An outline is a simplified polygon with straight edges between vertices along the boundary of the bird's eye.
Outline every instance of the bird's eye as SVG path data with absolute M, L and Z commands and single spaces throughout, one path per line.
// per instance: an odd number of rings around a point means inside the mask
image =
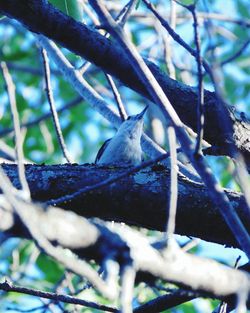
M 132 117 L 130 116 L 128 116 L 127 119 L 128 120 Z

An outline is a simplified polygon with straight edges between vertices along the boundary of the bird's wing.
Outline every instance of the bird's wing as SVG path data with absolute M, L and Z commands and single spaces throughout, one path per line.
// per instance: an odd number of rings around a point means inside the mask
M 97 164 L 103 154 L 104 151 L 107 147 L 112 138 L 108 139 L 103 143 L 103 144 L 99 150 L 95 159 L 95 164 Z

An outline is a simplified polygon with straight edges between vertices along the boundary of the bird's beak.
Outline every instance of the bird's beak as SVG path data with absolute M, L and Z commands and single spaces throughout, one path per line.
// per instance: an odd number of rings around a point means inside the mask
M 142 119 L 144 115 L 148 108 L 148 106 L 146 106 L 141 113 L 140 113 L 136 115 L 136 119 Z

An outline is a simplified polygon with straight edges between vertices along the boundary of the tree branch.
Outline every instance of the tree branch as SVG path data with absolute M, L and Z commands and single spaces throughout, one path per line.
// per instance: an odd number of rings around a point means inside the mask
M 35 205 L 31 216 L 37 218 L 37 223 L 35 227 L 44 234 L 51 243 L 57 247 L 70 249 L 81 258 L 94 260 L 101 265 L 105 260 L 111 272 L 111 276 L 115 276 L 119 274 L 118 268 L 122 269 L 132 265 L 143 281 L 150 277 L 153 281 L 157 278 L 183 286 L 195 291 L 204 292 L 207 296 L 222 299 L 226 297 L 231 297 L 235 298 L 241 288 L 248 293 L 250 289 L 250 278 L 249 274 L 243 271 L 232 269 L 215 261 L 198 257 L 194 255 L 186 253 L 179 248 L 176 244 L 163 247 L 160 251 L 150 243 L 145 236 L 125 225 L 122 227 L 118 224 L 106 224 L 96 220 L 91 223 L 77 215 L 58 208 L 48 207 L 44 210 Z M 30 238 L 23 226 L 21 219 L 16 219 L 15 226 L 19 225 L 19 232 L 14 233 L 12 229 L 12 234 L 26 238 Z M 98 229 L 98 236 L 89 236 L 88 230 L 93 227 Z M 26 202 L 28 211 L 32 205 Z M 134 277 L 130 277 L 129 283 L 130 285 Z M 60 261 L 64 266 L 66 262 Z M 79 237 L 74 235 L 78 233 Z M 2 214 L 3 208 L 0 212 Z
M 116 312 L 118 311 L 114 308 L 103 305 L 100 305 L 93 302 L 87 301 L 68 295 L 61 294 L 38 290 L 36 289 L 30 288 L 14 285 L 10 282 L 6 281 L 2 283 L 0 283 L 0 290 L 3 290 L 7 292 L 14 292 L 35 296 L 41 298 L 49 299 L 62 302 L 67 303 L 75 304 L 91 308 L 93 309 L 102 310 L 106 312 Z
M 42 34 L 54 40 L 78 55 L 100 67 L 106 72 L 116 77 L 124 84 L 143 95 L 151 99 L 149 94 L 137 76 L 129 61 L 115 42 L 102 36 L 97 32 L 65 15 L 56 9 L 45 0 L 41 1 L 30 0 L 24 1 L 11 0 L 7 1 L 0 1 L 0 11 L 12 18 L 16 19 L 22 23 L 33 32 Z M 197 129 L 197 123 L 195 115 L 197 103 L 197 93 L 195 89 L 171 79 L 156 66 L 152 62 L 146 61 L 155 77 L 161 86 L 183 122 L 196 131 Z M 220 120 L 220 106 L 216 105 L 216 98 L 214 92 L 204 91 L 205 112 L 204 138 L 218 149 L 215 151 L 220 154 L 228 154 L 228 136 Z M 231 118 L 234 124 L 236 143 L 250 165 L 250 148 L 249 141 L 245 139 L 250 132 L 250 128 L 249 123 L 236 119 L 231 113 Z
M 81 194 L 67 202 L 61 203 L 61 207 L 74 211 L 81 216 L 90 217 L 97 217 L 107 220 L 113 220 L 157 230 L 164 231 L 166 223 L 166 205 L 169 200 L 166 196 L 170 187 L 170 171 L 158 163 L 150 168 L 145 169 L 98 189 Z M 237 247 L 237 245 L 233 236 L 209 197 L 208 190 L 202 184 L 194 183 L 179 177 L 178 182 L 178 203 L 176 223 L 176 233 L 183 235 L 199 237 L 205 240 Z M 26 165 L 26 175 L 33 199 L 42 202 L 46 202 L 75 192 L 85 186 L 90 186 L 124 172 L 127 168 L 104 167 L 88 164 L 84 165 L 56 165 L 50 166 Z M 245 225 L 246 229 L 250 229 L 249 213 L 243 196 L 239 193 L 228 190 L 226 192 L 234 208 Z M 4 164 L 3 168 L 15 186 L 20 188 L 16 165 L 8 165 Z

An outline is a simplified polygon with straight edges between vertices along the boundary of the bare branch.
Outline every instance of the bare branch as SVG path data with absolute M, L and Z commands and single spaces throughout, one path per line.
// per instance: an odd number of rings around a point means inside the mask
M 30 121 L 22 124 L 20 125 L 21 129 L 25 128 L 29 128 L 35 126 L 36 126 L 41 122 L 51 117 L 51 112 L 49 112 L 42 115 L 41 116 Z M 57 110 L 57 112 L 58 114 L 63 112 L 70 108 L 75 106 L 79 104 L 82 100 L 82 97 L 79 97 L 79 96 L 74 99 L 70 101 Z M 12 128 L 4 128 L 4 129 L 0 131 L 0 137 L 6 136 L 8 134 L 12 132 L 13 132 L 14 129 Z
M 65 242 L 61 238 L 68 237 L 72 229 L 72 225 L 78 225 L 79 216 L 74 220 L 66 218 L 68 227 L 61 225 L 65 211 L 58 209 L 61 215 L 60 219 L 51 219 L 54 208 L 49 208 L 40 215 L 38 210 L 39 218 L 39 225 L 40 229 L 50 227 L 49 240 L 56 241 L 66 247 L 70 247 L 70 241 L 72 245 L 71 250 L 79 255 L 89 259 L 96 259 L 100 262 L 106 259 L 109 255 L 114 256 L 121 261 L 119 266 L 126 266 L 132 261 L 137 272 L 149 273 L 154 277 L 178 284 L 184 285 L 195 291 L 202 291 L 221 299 L 223 299 L 228 296 L 236 295 L 241 288 L 249 292 L 250 288 L 250 276 L 245 272 L 230 268 L 211 260 L 197 257 L 193 255 L 182 252 L 182 250 L 171 245 L 164 250 L 158 251 L 151 245 L 146 237 L 137 231 L 125 226 L 121 227 L 120 224 L 110 224 L 108 227 L 101 223 L 96 224 L 100 232 L 96 242 L 92 242 L 88 234 L 82 233 L 83 241 L 79 241 L 76 247 L 74 238 Z M 118 273 L 116 260 L 111 260 L 108 262 L 113 262 L 112 267 L 109 271 L 112 277 L 111 283 Z M 20 234 L 27 237 L 27 232 L 20 226 Z M 67 253 L 63 256 L 68 259 Z M 130 254 L 133 259 L 128 259 Z M 204 275 L 204 272 L 209 273 L 209 275 Z M 100 260 L 100 252 L 103 258 Z M 133 280 L 129 279 L 130 285 Z M 85 229 L 81 227 L 80 232 Z M 102 248 L 107 246 L 107 250 Z M 83 271 L 86 269 L 84 265 Z M 108 228 L 112 229 L 109 232 Z
M 61 246 L 54 247 L 51 242 L 54 238 L 49 240 L 48 237 L 50 234 L 49 229 L 41 227 L 42 209 L 32 203 L 26 202 L 18 198 L 19 193 L 12 185 L 8 177 L 4 173 L 2 167 L 0 167 L 0 186 L 6 198 L 11 205 L 14 211 L 19 217 L 23 224 L 27 229 L 30 235 L 35 241 L 41 249 L 45 251 L 49 255 L 54 258 L 59 262 L 63 264 L 72 271 L 90 280 L 90 282 L 106 296 L 112 300 L 115 296 L 115 289 L 106 284 L 92 268 L 87 262 L 79 259 L 75 256 L 69 256 Z M 94 242 L 98 236 L 98 230 L 93 226 L 86 221 L 82 222 L 86 224 L 82 229 L 86 230 L 86 226 L 89 224 L 90 228 L 89 227 L 90 232 L 94 238 Z
M 170 171 L 160 163 L 130 175 L 128 175 L 127 168 L 115 168 L 115 176 L 125 175 L 112 183 L 88 192 L 83 192 L 78 196 L 73 198 L 68 202 L 62 202 L 61 206 L 68 210 L 76 212 L 82 216 L 97 217 L 107 220 L 115 220 L 129 224 L 162 231 L 166 231 L 166 204 L 169 200 L 168 198 L 170 187 Z M 203 184 L 191 182 L 179 175 L 178 180 L 178 205 L 176 221 L 176 233 L 200 238 L 229 246 L 239 247 L 229 229 L 220 214 L 218 209 L 211 200 L 208 190 Z M 45 202 L 68 195 L 74 194 L 80 189 L 91 188 L 108 179 L 114 178 L 114 167 L 87 165 L 58 165 L 52 166 L 26 165 L 26 174 L 31 190 L 32 199 L 41 202 Z M 242 194 L 228 190 L 224 190 L 230 200 L 231 204 L 244 222 L 246 228 L 250 230 L 250 223 L 249 212 Z M 3 165 L 5 171 L 16 186 L 18 179 L 16 165 Z M 5 219 L 0 219 L 1 226 Z
M 157 298 L 150 301 L 136 308 L 135 307 L 134 313 L 156 313 L 172 308 L 176 306 L 192 300 L 200 295 L 199 293 L 195 293 L 191 291 L 179 290 L 177 290 L 173 292 L 172 293 L 157 297 Z
M 132 306 L 133 302 L 134 286 L 135 281 L 136 271 L 133 267 L 134 266 L 126 266 L 123 270 L 121 276 L 121 312 L 124 313 L 131 313 L 133 312 L 133 308 Z
M 1 62 L 1 66 L 6 84 L 9 98 L 12 115 L 12 118 L 14 126 L 15 138 L 16 154 L 16 158 L 18 165 L 18 170 L 21 187 L 23 191 L 23 195 L 26 199 L 26 197 L 30 198 L 30 193 L 28 184 L 26 180 L 25 173 L 24 163 L 23 146 L 23 139 L 21 135 L 20 125 L 16 102 L 15 93 L 15 86 L 13 82 L 12 78 L 8 70 L 7 66 L 5 62 Z
M 121 28 L 117 25 L 108 12 L 103 6 L 100 1 L 94 0 L 90 0 L 90 3 L 102 19 L 123 49 L 138 75 L 152 97 L 161 109 L 168 124 L 174 126 L 177 136 L 185 153 L 198 173 L 201 177 L 206 185 L 209 189 L 214 202 L 218 207 L 221 213 L 234 235 L 239 244 L 250 260 L 250 237 L 242 222 L 234 210 L 229 201 L 210 170 L 209 171 L 204 158 L 201 154 L 199 157 L 194 156 L 191 142 L 184 129 L 181 121 L 159 84 L 150 70 L 136 50 L 132 43 L 127 38 Z
M 230 63 L 239 57 L 249 45 L 250 44 L 250 40 L 248 39 L 247 39 L 238 50 L 239 51 L 235 52 L 236 53 L 220 63 L 220 66 L 224 66 L 229 63 Z
M 144 162 L 140 165 L 131 168 L 125 172 L 119 175 L 114 176 L 116 177 L 111 177 L 105 180 L 103 180 L 94 185 L 88 186 L 78 189 L 75 193 L 71 194 L 68 194 L 57 199 L 54 199 L 48 202 L 47 201 L 47 205 L 58 205 L 62 203 L 66 203 L 69 202 L 86 193 L 94 191 L 111 184 L 125 177 L 127 177 L 135 173 L 160 161 L 164 159 L 170 155 L 168 154 L 164 154 L 159 157 L 155 159 L 148 161 Z
M 150 11 L 152 11 L 152 12 L 160 22 L 164 28 L 168 31 L 169 35 L 177 42 L 195 58 L 197 57 L 197 52 L 180 37 L 169 24 L 164 18 L 163 19 L 159 13 L 158 13 L 150 2 L 151 1 L 146 0 L 142 0 Z M 202 59 L 202 64 L 204 68 L 209 75 L 214 85 L 214 83 L 213 77 L 209 64 L 205 61 L 207 60 Z
M 118 312 L 118 310 L 114 308 L 103 305 L 95 304 L 97 303 L 87 301 L 67 295 L 66 295 L 38 290 L 32 288 L 28 288 L 20 286 L 15 285 L 8 281 L 4 281 L 6 282 L 0 283 L 0 289 L 5 291 L 8 292 L 13 292 L 25 294 L 30 295 L 41 298 L 55 300 L 53 301 L 58 301 L 66 303 L 75 304 L 82 306 L 87 307 L 94 309 L 101 310 L 109 312 Z
M 118 45 L 114 42 L 102 36 L 97 32 L 61 13 L 48 3 L 44 1 L 40 2 L 33 0 L 29 0 L 22 2 L 15 0 L 1 1 L 0 8 L 1 12 L 20 21 L 24 25 L 34 32 L 41 33 L 51 38 L 65 47 L 89 61 L 100 67 L 106 72 L 119 79 L 122 83 L 150 99 L 153 100 L 145 87 L 138 78 L 133 68 Z M 197 101 L 197 94 L 194 89 L 171 79 L 166 75 L 153 63 L 146 60 L 147 63 L 178 113 L 181 117 L 183 122 L 196 131 L 197 121 L 194 117 L 193 113 L 196 109 Z M 204 90 L 205 102 L 205 119 L 210 121 L 204 125 L 204 139 L 211 144 L 216 147 L 216 155 L 220 154 L 228 155 L 228 145 L 232 144 L 227 140 L 232 138 L 232 133 L 227 131 L 221 123 L 221 107 L 217 103 L 217 98 L 214 93 Z M 250 154 L 249 147 L 245 143 L 241 136 L 234 136 L 237 140 L 237 146 L 242 152 L 250 165 Z M 244 128 L 242 121 L 237 120 L 230 116 L 229 118 L 234 124 L 234 129 L 235 133 L 243 133 L 248 132 L 249 127 L 248 123 L 244 123 Z M 33 15 L 30 14 L 30 8 L 33 8 Z M 215 150 L 209 150 L 211 154 Z
M 195 5 L 190 5 L 189 8 L 192 14 L 194 23 L 193 22 L 194 32 L 194 39 L 196 47 L 196 60 L 197 64 L 198 80 L 198 94 L 197 115 L 197 139 L 195 149 L 195 154 L 200 154 L 201 152 L 202 144 L 204 129 L 204 92 L 203 81 L 202 64 L 202 60 L 200 48 L 200 43 L 199 28 L 196 11 Z
M 105 74 L 105 75 L 110 86 L 117 104 L 118 109 L 120 117 L 122 121 L 126 120 L 127 116 L 127 114 L 124 106 L 122 102 L 120 94 L 113 79 L 109 74 Z
M 178 186 L 178 171 L 176 147 L 176 139 L 174 127 L 170 126 L 168 128 L 168 135 L 170 152 L 171 170 L 171 182 L 169 208 L 168 212 L 169 212 L 166 230 L 167 241 L 171 236 L 172 238 L 175 231 L 176 213 L 177 208 Z
M 112 110 L 104 100 L 84 79 L 81 74 L 81 73 L 76 70 L 65 57 L 55 44 L 45 38 L 40 36 L 39 42 L 45 47 L 49 54 L 62 72 L 64 76 L 74 87 L 77 91 L 85 100 L 89 102 L 91 106 L 95 109 L 101 114 L 115 126 L 120 126 L 121 120 L 115 111 Z M 147 136 L 143 133 L 143 147 L 146 153 L 152 157 L 156 157 L 166 152 L 156 144 Z
M 64 156 L 68 163 L 73 163 L 70 156 L 65 143 L 60 125 L 59 120 L 54 101 L 53 93 L 50 80 L 50 72 L 49 61 L 46 50 L 42 47 L 41 52 L 43 60 L 44 69 L 46 86 L 46 91 L 53 121 L 57 136 L 58 140 L 60 146 Z

